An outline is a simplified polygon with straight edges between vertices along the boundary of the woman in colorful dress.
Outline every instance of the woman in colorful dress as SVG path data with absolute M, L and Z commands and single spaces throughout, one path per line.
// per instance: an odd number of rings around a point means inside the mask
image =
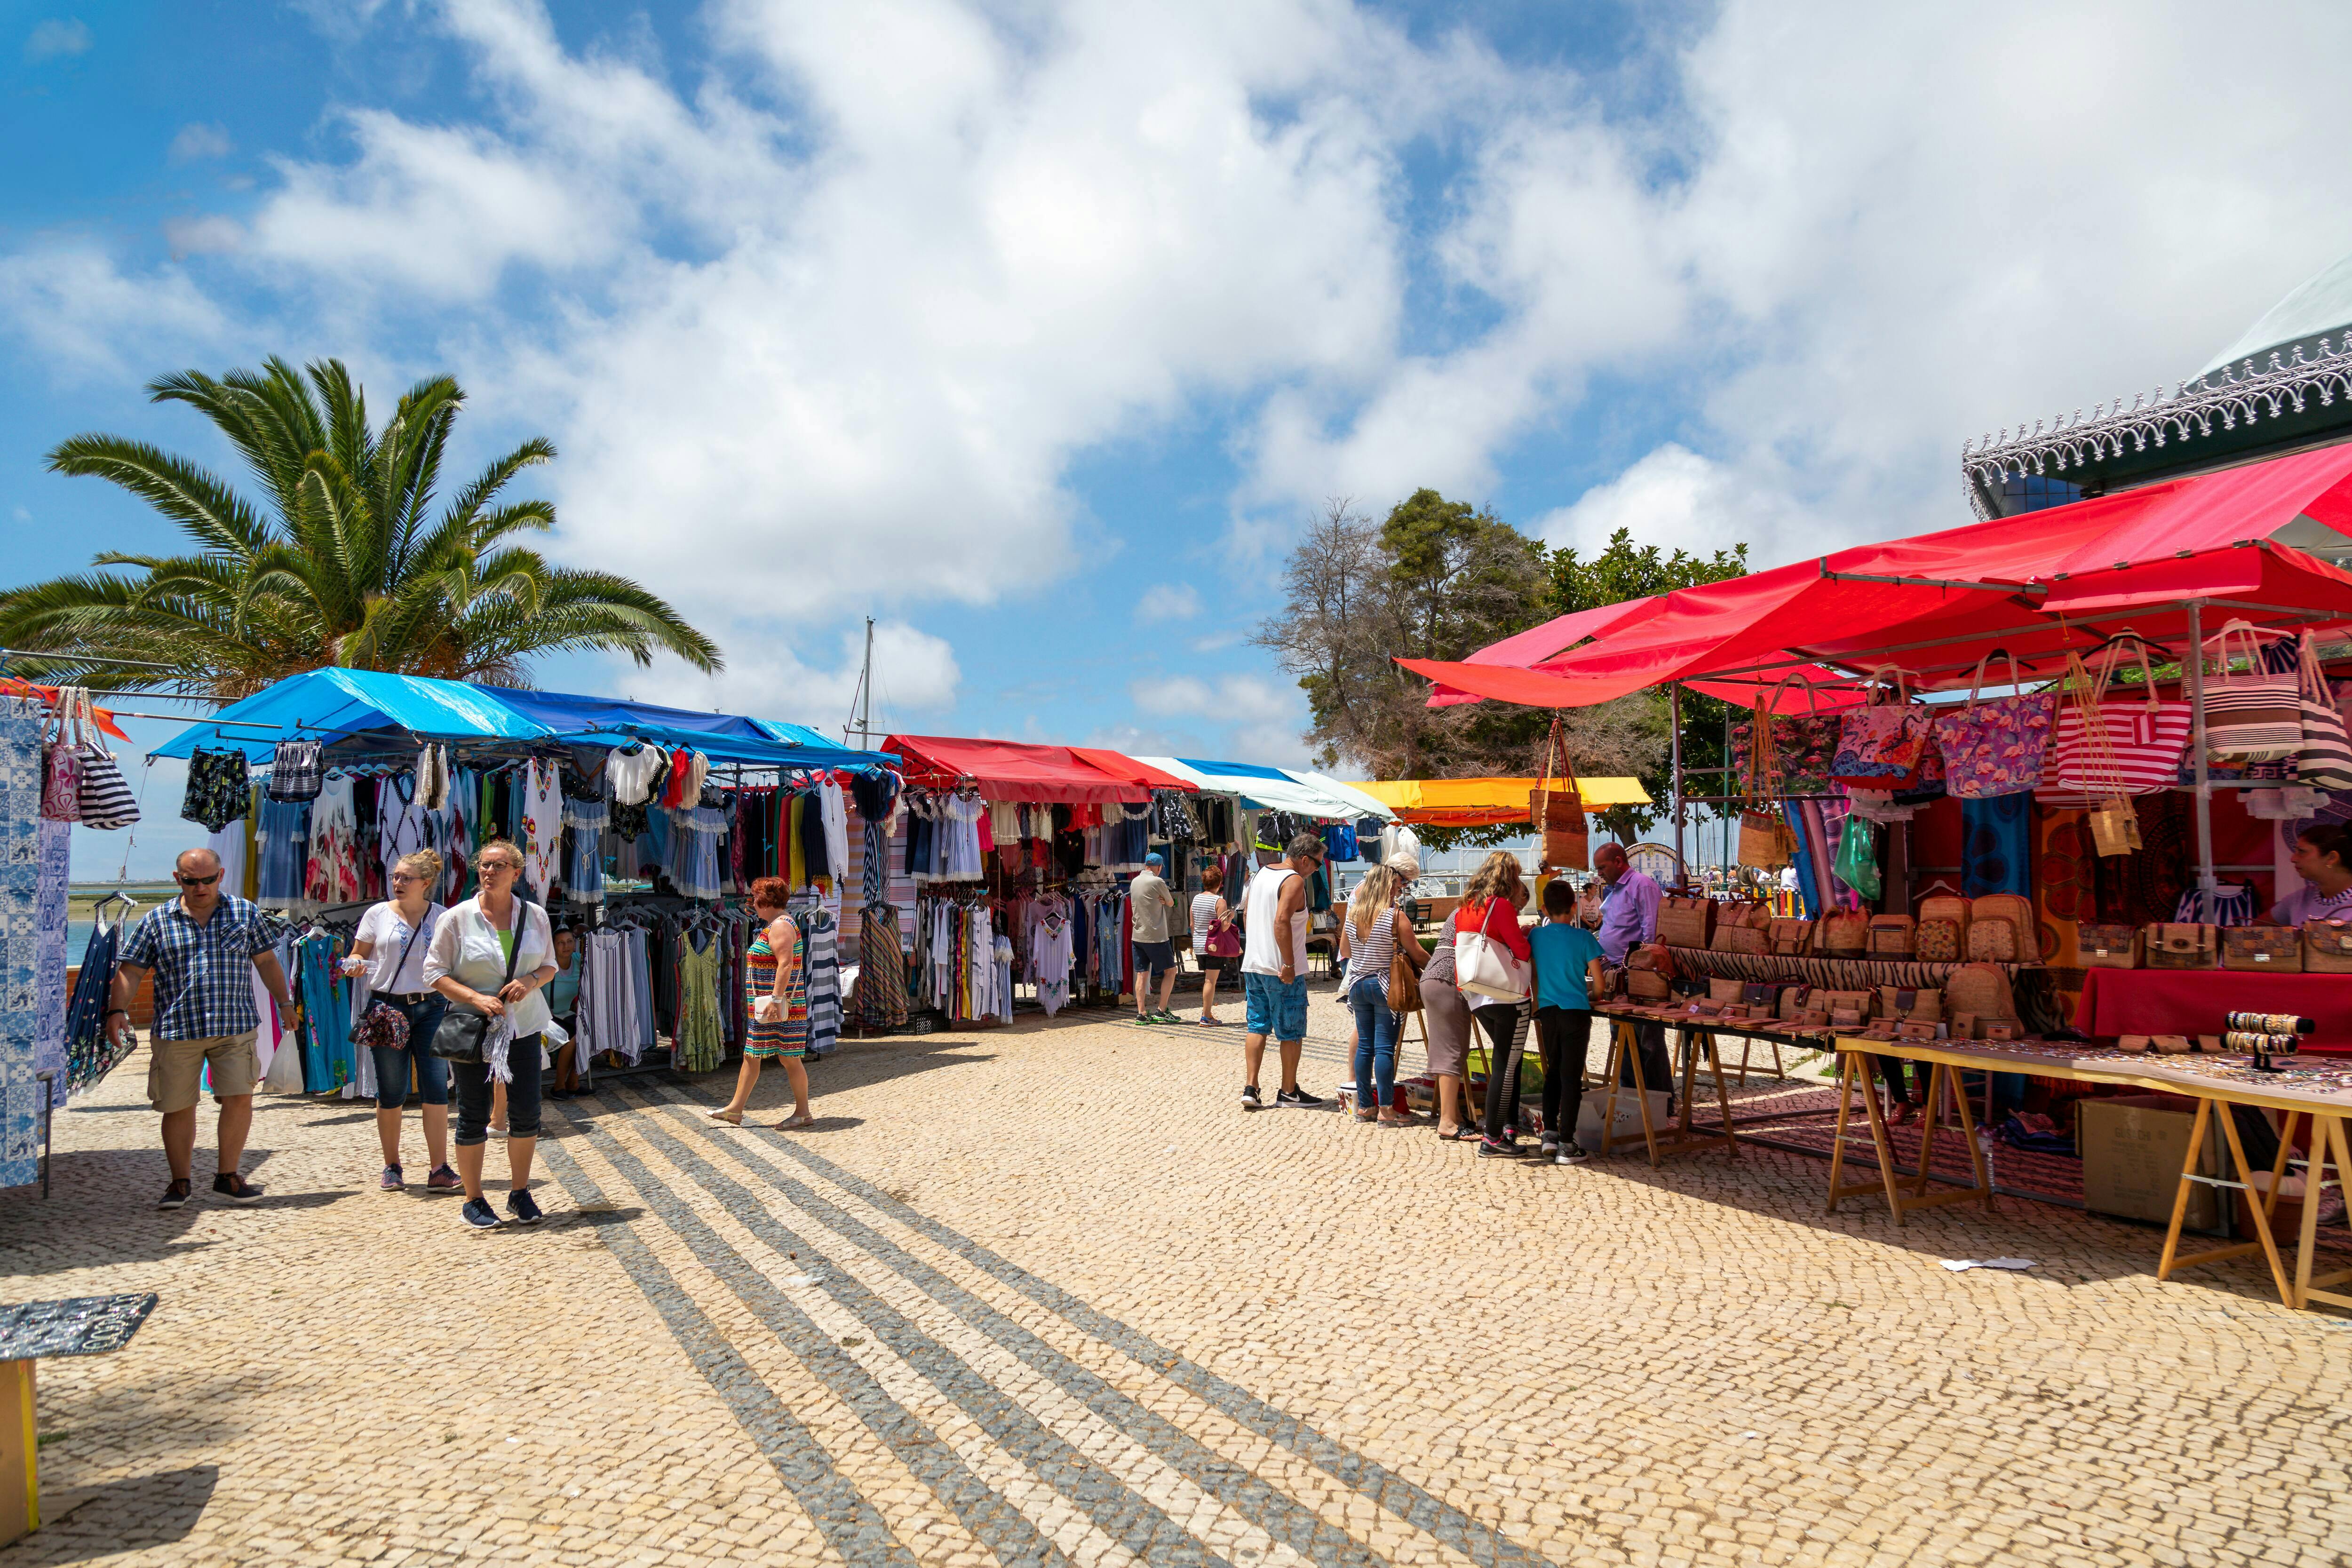
M 806 938 L 785 911 L 789 889 L 783 879 L 770 877 L 754 880 L 750 891 L 752 909 L 762 926 L 747 949 L 746 1002 L 750 1011 L 749 1032 L 734 1095 L 728 1104 L 707 1112 L 715 1121 L 740 1126 L 765 1059 L 782 1060 L 794 1096 L 793 1113 L 773 1126 L 778 1130 L 804 1129 L 814 1124 L 803 1058 L 808 1035 Z

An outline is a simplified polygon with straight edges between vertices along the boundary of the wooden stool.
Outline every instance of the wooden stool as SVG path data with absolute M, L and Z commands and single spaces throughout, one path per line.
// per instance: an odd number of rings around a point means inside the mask
M 0 1548 L 39 1528 L 37 1424 L 35 1411 L 35 1360 L 47 1357 L 110 1353 L 127 1343 L 159 1301 L 155 1293 L 144 1293 L 36 1302 L 0 1308 Z

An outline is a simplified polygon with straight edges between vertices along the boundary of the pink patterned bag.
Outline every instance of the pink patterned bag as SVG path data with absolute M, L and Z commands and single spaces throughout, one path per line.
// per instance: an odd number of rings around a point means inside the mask
M 78 823 L 81 818 L 80 801 L 82 734 L 68 692 L 61 689 L 54 720 L 54 731 L 45 737 L 43 763 L 44 781 L 39 816 L 51 820 Z
M 1933 741 L 1931 717 L 1926 709 L 1910 704 L 1900 668 L 1886 665 L 1872 672 L 1869 706 L 1847 711 L 1842 719 L 1838 749 L 1830 772 L 1834 782 L 1849 787 L 1885 791 L 1906 791 L 1918 787 L 1927 770 L 1928 750 Z
M 1979 663 L 1966 708 L 1937 717 L 1934 733 L 1946 767 L 1948 794 L 1964 799 L 1980 799 L 2031 791 L 2041 782 L 2057 708 L 2055 692 L 2027 693 L 1980 700 L 1979 694 L 1988 665 L 1994 657 L 2009 658 L 2011 686 L 2023 686 L 2017 659 L 2005 649 L 1994 649 Z

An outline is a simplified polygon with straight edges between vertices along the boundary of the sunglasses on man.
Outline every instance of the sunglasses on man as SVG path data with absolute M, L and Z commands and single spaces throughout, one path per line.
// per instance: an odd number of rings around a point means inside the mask
M 178 873 L 173 874 L 175 880 L 183 887 L 197 888 L 214 885 L 221 879 L 221 873 L 216 872 L 209 876 L 199 877 Z

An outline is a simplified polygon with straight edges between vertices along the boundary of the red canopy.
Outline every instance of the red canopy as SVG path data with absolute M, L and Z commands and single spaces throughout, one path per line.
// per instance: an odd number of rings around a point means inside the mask
M 882 748 L 902 757 L 902 774 L 909 784 L 941 789 L 964 781 L 976 784 L 987 797 L 997 800 L 1038 803 L 1142 803 L 1151 798 L 1149 786 L 1118 778 L 1072 748 L 991 740 L 891 735 Z
M 2269 537 L 2302 517 L 2352 533 L 2352 446 L 2338 446 L 1942 532 L 1854 548 L 1748 576 L 1664 595 L 1649 614 L 1615 620 L 1598 640 L 1532 668 L 1501 668 L 1483 662 L 1397 661 L 1455 691 L 1533 706 L 1582 706 L 1612 700 L 1668 680 L 1769 679 L 1807 662 L 1853 673 L 1895 663 L 1935 684 L 1961 684 L 1994 647 L 2007 647 L 2045 679 L 2063 655 L 2127 627 L 2183 654 L 2187 598 L 2204 600 L 2207 636 L 2235 616 L 2263 626 L 2297 626 L 2342 618 L 2352 606 L 2352 575 Z
M 1149 789 L 1175 790 L 1196 793 L 1200 787 L 1195 782 L 1181 778 L 1121 753 L 1108 749 L 1072 747 L 1073 754 L 1122 783 L 1142 785 Z

